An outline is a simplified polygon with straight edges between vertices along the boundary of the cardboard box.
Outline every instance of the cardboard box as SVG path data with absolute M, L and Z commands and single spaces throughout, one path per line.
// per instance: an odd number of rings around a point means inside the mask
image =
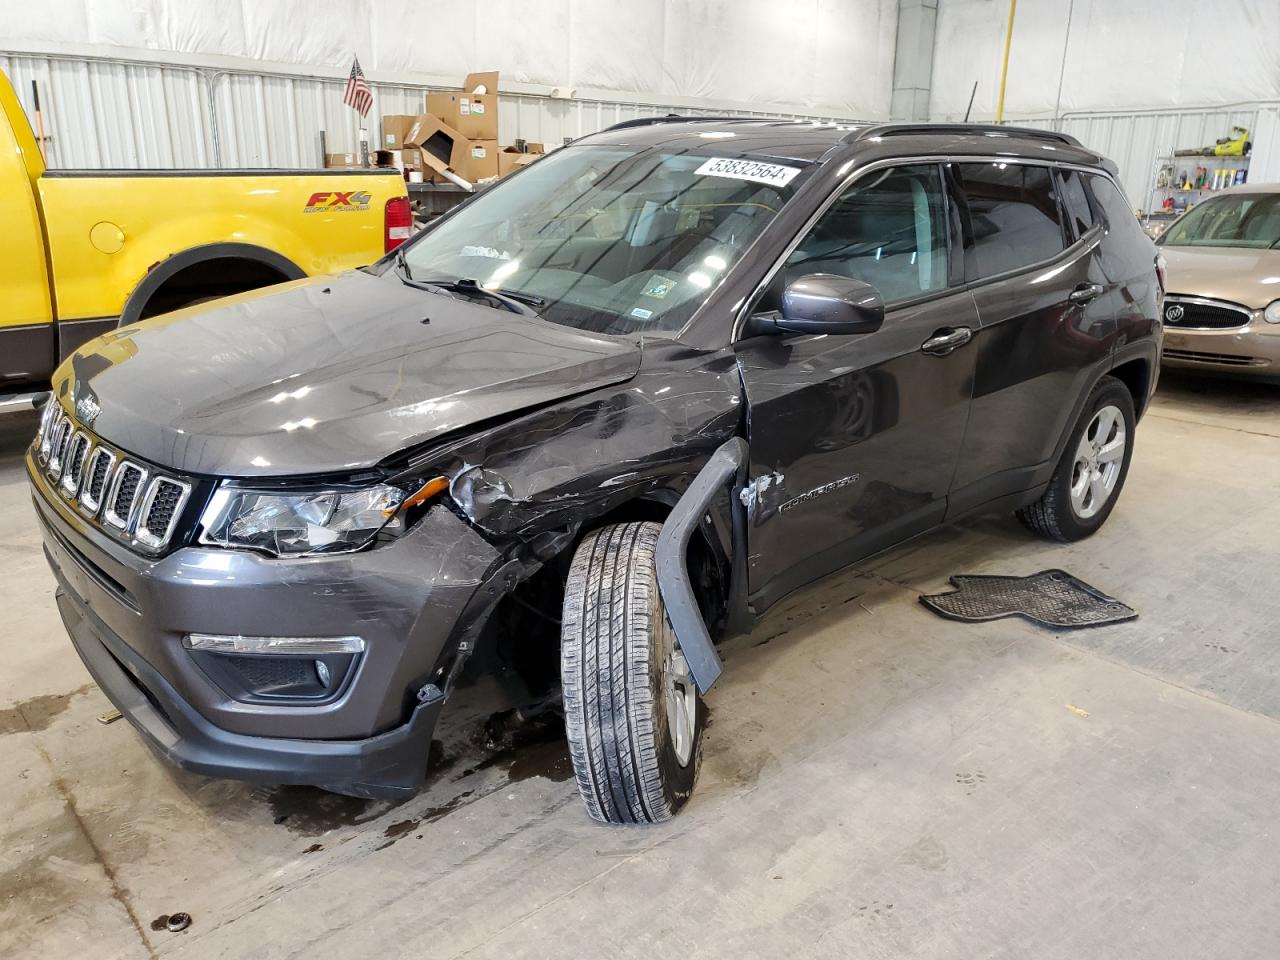
M 471 140 L 496 140 L 498 135 L 497 98 L 494 94 L 479 95 L 458 91 L 452 92 L 427 94 L 425 100 L 427 113 L 440 119 Z
M 499 176 L 499 161 L 500 153 L 496 140 L 470 140 L 460 165 L 454 164 L 454 171 L 466 180 L 472 183 Z
M 499 71 L 487 71 L 485 72 L 475 72 L 467 74 L 462 85 L 463 91 L 467 93 L 483 93 L 496 96 L 498 93 Z
M 416 119 L 412 128 L 405 135 L 404 156 L 409 167 L 408 157 L 415 152 L 423 168 L 441 173 L 450 168 L 465 178 L 459 168 L 465 166 L 471 142 L 455 129 L 439 118 L 428 114 L 423 114 Z
M 530 152 L 522 152 L 513 147 L 506 147 L 498 154 L 498 175 L 503 178 L 515 170 L 536 160 L 542 154 Z
M 325 153 L 325 168 L 353 168 L 359 166 L 357 153 Z
M 382 149 L 395 150 L 402 149 L 404 145 L 404 138 L 418 118 L 408 115 L 383 115 L 382 120 L 382 141 L 380 145 Z

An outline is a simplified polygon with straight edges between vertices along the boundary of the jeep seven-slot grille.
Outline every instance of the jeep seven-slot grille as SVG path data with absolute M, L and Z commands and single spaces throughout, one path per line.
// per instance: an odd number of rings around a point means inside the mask
M 1175 295 L 1166 297 L 1164 305 L 1164 319 L 1167 326 L 1182 328 L 1213 329 L 1228 329 L 1244 326 L 1251 320 L 1251 313 L 1242 307 L 1226 303 L 1211 302 L 1201 299 L 1180 298 Z
M 90 460 L 87 477 L 81 495 L 82 506 L 91 512 L 96 512 L 101 503 L 107 479 L 115 460 L 113 453 L 100 446 L 94 450 Z
M 177 527 L 191 491 L 191 483 L 174 477 L 152 473 L 146 465 L 132 460 L 75 425 L 59 408 L 43 416 L 34 446 L 36 460 L 50 480 L 51 489 L 104 529 L 149 552 L 158 552 L 168 545 Z

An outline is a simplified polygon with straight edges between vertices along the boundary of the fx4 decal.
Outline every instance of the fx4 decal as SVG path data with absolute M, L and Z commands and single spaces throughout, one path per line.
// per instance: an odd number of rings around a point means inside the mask
M 327 191 L 313 193 L 304 206 L 303 213 L 330 212 L 359 212 L 369 210 L 372 197 L 368 191 Z

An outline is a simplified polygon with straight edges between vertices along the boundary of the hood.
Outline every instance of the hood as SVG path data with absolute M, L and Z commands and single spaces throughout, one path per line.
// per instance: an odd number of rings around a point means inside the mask
M 369 467 L 399 451 L 478 422 L 630 379 L 639 367 L 641 348 L 632 340 L 600 336 L 406 286 L 394 275 L 351 274 L 308 279 L 147 320 L 87 343 L 57 370 L 54 392 L 77 410 L 94 415 L 89 427 L 105 440 L 159 465 L 195 474 L 246 477 L 338 472 Z
M 1198 296 L 1229 301 L 1253 309 L 1261 309 L 1280 297 L 1280 250 L 1218 247 L 1161 246 L 1160 250 L 1167 262 L 1167 289 L 1170 295 Z

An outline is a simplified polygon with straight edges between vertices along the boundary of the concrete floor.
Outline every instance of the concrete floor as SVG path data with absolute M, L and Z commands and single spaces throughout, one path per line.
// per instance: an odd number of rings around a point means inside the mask
M 1168 378 L 1142 427 L 1127 489 L 1107 528 L 1090 542 L 1061 548 L 1032 540 L 1012 520 L 988 519 L 938 533 L 790 600 L 751 636 L 728 645 L 696 799 L 672 825 L 647 829 L 605 829 L 589 822 L 579 805 L 562 743 L 546 739 L 492 750 L 466 745 L 477 721 L 458 723 L 439 771 L 418 798 L 395 808 L 298 789 L 258 788 L 175 773 L 154 760 L 125 722 L 104 726 L 94 719 L 109 706 L 75 657 L 56 614 L 19 460 L 34 419 L 0 423 L 0 606 L 9 627 L 0 697 L 0 957 L 315 957 L 539 957 L 882 957 L 1137 958 L 1274 957 L 1280 937 L 1280 589 L 1280 496 L 1280 388 Z M 1059 565 L 1139 609 L 1138 621 L 1058 635 L 1012 619 L 971 627 L 934 618 L 915 601 L 958 572 L 1025 574 Z M 195 918 L 184 934 L 154 929 L 154 921 L 179 910 Z

